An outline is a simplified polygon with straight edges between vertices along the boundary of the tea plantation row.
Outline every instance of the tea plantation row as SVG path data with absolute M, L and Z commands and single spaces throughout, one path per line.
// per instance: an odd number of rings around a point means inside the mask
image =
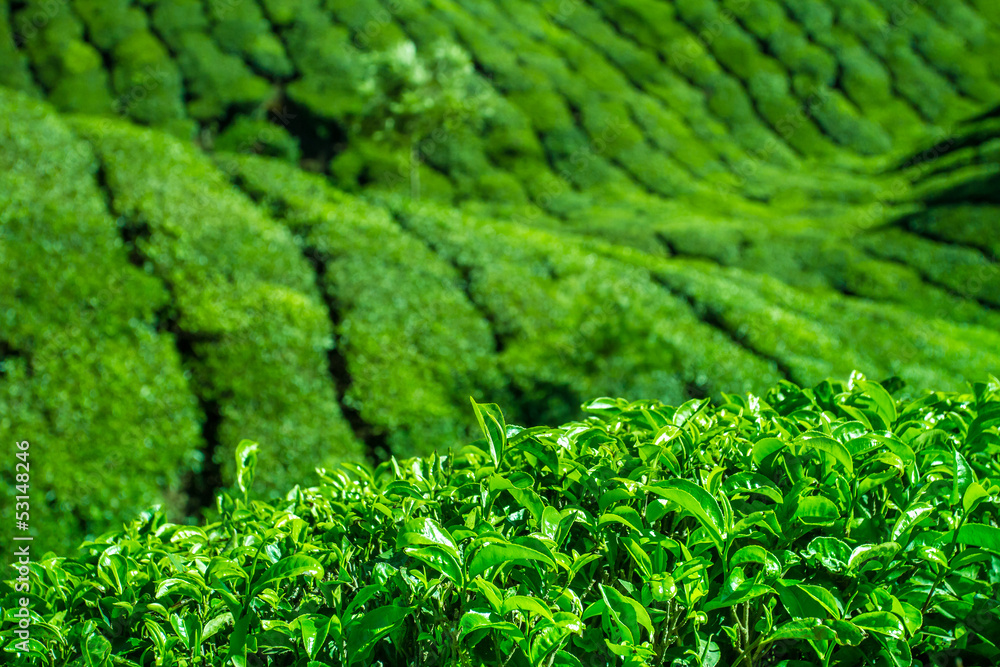
M 0 297 L 0 406 L 5 430 L 39 443 L 33 511 L 40 542 L 69 549 L 83 535 L 116 524 L 130 509 L 163 501 L 174 515 L 197 514 L 219 488 L 233 483 L 232 451 L 246 435 L 266 443 L 267 489 L 285 488 L 321 464 L 412 455 L 468 438 L 473 425 L 464 407 L 469 395 L 500 400 L 519 422 L 559 423 L 575 417 L 580 403 L 595 395 L 647 396 L 674 403 L 736 386 L 759 391 L 783 377 L 807 384 L 862 368 L 880 376 L 898 374 L 914 386 L 952 388 L 1000 364 L 997 249 L 990 120 L 972 126 L 932 159 L 889 174 L 918 205 L 892 212 L 846 207 L 834 218 L 697 218 L 674 202 L 659 203 L 674 216 L 654 225 L 636 219 L 624 233 L 599 234 L 546 218 L 532 225 L 386 192 L 359 199 L 279 159 L 218 153 L 215 160 L 162 132 L 100 117 L 65 117 L 22 94 L 0 89 L 1 253 L 5 269 Z M 880 223 L 868 231 L 851 226 L 869 218 Z
M 463 447 L 443 446 L 428 458 L 389 459 L 376 467 L 352 461 L 320 471 L 269 502 L 248 499 L 255 476 L 266 477 L 265 448 L 246 440 L 234 450 L 236 487 L 217 498 L 217 516 L 201 526 L 174 524 L 158 509 L 82 545 L 82 554 L 68 558 L 49 553 L 20 568 L 21 581 L 0 583 L 6 621 L 22 608 L 30 621 L 31 639 L 18 638 L 14 622 L 0 633 L 0 648 L 22 665 L 292 665 L 304 667 L 377 664 L 572 667 L 591 665 L 899 667 L 932 664 L 993 665 L 1000 659 L 1000 484 L 1000 379 L 974 383 L 969 393 L 927 392 L 912 400 L 894 398 L 902 384 L 896 379 L 878 385 L 855 373 L 847 383 L 825 381 L 807 390 L 784 381 L 761 395 L 723 393 L 717 401 L 692 400 L 675 407 L 656 401 L 601 398 L 584 405 L 586 417 L 557 428 L 510 426 L 496 404 L 472 404 L 484 437 Z
M 5 0 L 0 3 L 0 84 L 43 96 L 63 111 L 122 117 L 226 150 L 255 146 L 336 174 L 343 187 L 390 183 L 407 154 L 403 148 L 350 133 L 351 120 L 365 105 L 366 56 L 412 40 L 423 54 L 441 42 L 459 46 L 477 67 L 477 79 L 494 110 L 480 134 L 457 128 L 422 143 L 427 191 L 445 199 L 485 200 L 501 207 L 538 207 L 557 218 L 592 209 L 608 198 L 632 211 L 660 195 L 711 198 L 717 187 L 756 197 L 773 197 L 781 183 L 776 177 L 823 164 L 855 169 L 869 163 L 860 157 L 906 153 L 919 141 L 947 133 L 954 124 L 1000 101 L 1000 68 L 992 56 L 1000 46 L 1000 17 L 989 2 L 862 0 L 790 2 L 786 0 L 720 0 L 547 2 L 456 0 L 113 0 Z M 818 174 L 804 179 L 813 189 L 825 186 Z

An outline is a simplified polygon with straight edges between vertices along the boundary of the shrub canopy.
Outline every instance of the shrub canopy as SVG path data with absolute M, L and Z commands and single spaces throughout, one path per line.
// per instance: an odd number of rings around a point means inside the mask
M 586 418 L 557 428 L 508 426 L 496 404 L 472 404 L 485 437 L 459 449 L 443 449 L 425 458 L 339 465 L 271 502 L 247 500 L 257 467 L 258 445 L 245 440 L 236 451 L 237 488 L 218 497 L 218 519 L 198 527 L 173 524 L 158 510 L 82 546 L 84 555 L 68 559 L 49 554 L 28 566 L 34 633 L 23 664 L 224 665 L 618 665 L 903 665 L 948 657 L 972 666 L 1000 660 L 1000 591 L 997 463 L 1000 446 L 1000 379 L 975 384 L 970 393 L 927 393 L 913 400 L 894 400 L 897 379 L 880 385 L 855 374 L 848 383 L 825 381 L 807 390 L 784 381 L 761 396 L 724 394 L 719 401 L 693 400 L 677 406 L 602 397 L 585 405 Z M 9 581 L 0 588 L 5 609 L 16 596 Z M 12 651 L 13 630 L 0 634 L 4 651 Z

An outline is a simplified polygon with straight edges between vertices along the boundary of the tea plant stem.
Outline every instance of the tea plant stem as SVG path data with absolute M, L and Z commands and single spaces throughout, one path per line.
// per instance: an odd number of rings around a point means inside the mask
M 928 606 L 933 598 L 934 593 L 943 580 L 950 566 L 941 566 L 934 583 L 930 589 L 924 603 L 921 608 L 921 615 L 925 614 Z M 955 528 L 952 540 L 949 546 L 949 552 L 948 557 L 949 561 L 954 554 L 954 550 L 957 543 L 958 534 L 968 517 L 964 514 L 957 527 Z
M 751 648 L 749 640 L 749 610 L 750 602 L 743 603 L 743 617 L 742 622 L 736 622 L 740 633 L 740 648 L 743 660 L 747 667 L 753 667 L 755 657 L 751 652 Z

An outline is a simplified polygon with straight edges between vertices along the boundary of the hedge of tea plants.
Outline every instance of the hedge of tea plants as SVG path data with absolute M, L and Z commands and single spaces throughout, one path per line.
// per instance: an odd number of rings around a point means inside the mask
M 1000 483 L 1000 379 L 974 383 L 965 393 L 926 392 L 910 400 L 897 400 L 898 379 L 876 384 L 855 373 L 848 382 L 825 381 L 806 389 L 784 381 L 762 395 L 732 394 L 670 406 L 657 401 L 599 398 L 584 405 L 585 418 L 555 428 L 508 425 L 497 404 L 472 404 L 484 437 L 461 447 L 453 443 L 424 458 L 389 460 L 377 466 L 351 462 L 326 470 L 268 502 L 248 499 L 263 447 L 245 440 L 236 451 L 237 487 L 217 497 L 217 517 L 201 525 L 172 524 L 158 508 L 81 546 L 83 554 L 69 559 L 50 553 L 22 568 L 31 591 L 15 591 L 13 579 L 0 586 L 7 621 L 17 595 L 28 595 L 32 634 L 15 659 L 15 629 L 0 632 L 2 650 L 23 665 L 359 665 L 371 664 L 563 666 L 606 665 L 904 666 L 915 664 L 992 665 L 1000 658 Z
M 20 439 L 44 444 L 45 466 L 35 466 L 33 517 L 50 547 L 71 547 L 85 524 L 110 525 L 133 508 L 180 494 L 187 479 L 201 469 L 200 411 L 184 372 L 173 334 L 157 326 L 158 311 L 169 306 L 170 296 L 161 283 L 132 264 L 94 176 L 100 165 L 88 144 L 75 136 L 50 107 L 25 95 L 0 93 L 0 404 L 0 428 L 7 434 L 31 434 Z M 13 466 L 2 471 L 4 507 L 14 508 Z M 13 524 L 8 520 L 0 530 L 7 541 Z M 183 502 L 169 502 L 172 511 L 183 510 Z
M 235 432 L 248 429 L 281 449 L 272 462 L 275 474 L 271 482 L 281 488 L 313 466 L 359 455 L 361 450 L 341 411 L 335 382 L 328 364 L 333 341 L 329 315 L 317 292 L 315 274 L 287 229 L 265 216 L 245 195 L 232 189 L 207 157 L 192 150 L 171 137 L 117 122 L 92 119 L 75 121 L 73 128 L 91 143 L 101 160 L 102 176 L 111 208 L 135 261 L 170 292 L 170 306 L 160 314 L 162 326 L 175 333 L 179 349 L 183 350 L 196 393 L 217 446 L 209 462 L 221 465 L 220 479 L 232 480 L 232 449 L 240 438 Z
M 783 378 L 807 385 L 860 368 L 876 376 L 899 375 L 913 388 L 952 390 L 1000 365 L 1000 232 L 996 220 L 1000 16 L 990 2 L 930 0 L 901 8 L 888 0 L 718 0 L 547 2 L 459 0 L 0 0 L 0 164 L 4 165 L 0 289 L 0 429 L 33 434 L 49 466 L 37 476 L 37 544 L 68 549 L 151 501 L 193 518 L 236 478 L 231 455 L 243 437 L 267 443 L 261 488 L 284 489 L 318 464 L 425 454 L 439 443 L 468 439 L 477 426 L 465 406 L 468 394 L 492 396 L 517 422 L 560 423 L 579 417 L 578 404 L 597 394 L 653 398 L 675 404 L 733 387 L 759 392 Z M 484 108 L 473 124 L 448 115 L 418 140 L 357 119 L 370 109 L 378 64 L 398 53 L 427 69 L 440 52 L 462 66 L 465 110 Z
M 779 174 L 794 175 L 817 159 L 846 167 L 865 163 L 858 158 L 904 153 L 920 141 L 1000 102 L 1000 68 L 992 57 L 1000 43 L 1000 26 L 989 2 L 959 3 L 935 0 L 900 7 L 894 0 L 716 0 L 559 2 L 380 0 L 347 3 L 316 0 L 66 0 L 5 0 L 0 3 L 0 84 L 43 95 L 65 111 L 122 116 L 210 146 L 234 124 L 252 122 L 288 130 L 310 166 L 343 175 L 345 164 L 369 165 L 377 175 L 401 155 L 392 147 L 346 131 L 365 103 L 366 58 L 411 41 L 426 55 L 443 42 L 464 51 L 475 65 L 478 84 L 498 95 L 498 108 L 481 134 L 451 130 L 421 146 L 423 159 L 448 186 L 436 188 L 438 196 L 506 205 L 531 203 L 558 217 L 591 205 L 594 194 L 620 201 L 711 194 L 716 187 L 759 195 L 781 189 Z M 812 188 L 825 181 L 808 176 Z

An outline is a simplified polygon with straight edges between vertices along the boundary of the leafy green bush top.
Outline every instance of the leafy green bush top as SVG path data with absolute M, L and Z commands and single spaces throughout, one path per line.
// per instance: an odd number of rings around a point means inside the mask
M 377 664 L 553 666 L 616 665 L 898 666 L 952 659 L 968 665 L 995 664 L 1000 657 L 1000 549 L 998 455 L 1000 448 L 1000 380 L 993 378 L 961 394 L 929 393 L 911 401 L 896 401 L 885 387 L 854 374 L 849 383 L 825 381 L 808 390 L 783 382 L 762 396 L 725 395 L 717 404 L 695 399 L 679 406 L 601 398 L 584 405 L 588 418 L 556 428 L 507 426 L 496 404 L 473 404 L 485 437 L 457 451 L 442 449 L 428 458 L 320 470 L 319 485 L 295 488 L 274 503 L 246 500 L 256 467 L 257 445 L 244 441 L 236 452 L 238 493 L 218 497 L 219 520 L 201 527 L 170 524 L 158 510 L 82 546 L 88 555 L 69 560 L 49 554 L 28 566 L 35 631 L 23 664 L 120 665 L 340 665 Z M 5 609 L 16 596 L 8 582 L 1 589 Z M 13 651 L 13 630 L 0 632 L 5 651 Z
M 322 290 L 335 313 L 338 353 L 343 357 L 350 384 L 345 390 L 344 402 L 355 408 L 373 436 L 384 438 L 388 451 L 401 457 L 428 453 L 440 443 L 466 440 L 475 424 L 463 406 L 470 393 L 500 394 L 506 381 L 499 371 L 495 343 L 488 323 L 463 292 L 461 274 L 420 240 L 397 225 L 387 210 L 331 188 L 321 176 L 304 173 L 288 165 L 257 157 L 223 157 L 222 166 L 248 192 L 275 210 L 316 265 Z
M 185 476 L 199 469 L 199 412 L 170 333 L 156 329 L 156 313 L 170 298 L 159 282 L 131 264 L 95 177 L 99 166 L 88 144 L 76 137 L 48 105 L 0 87 L 0 401 L 0 429 L 12 439 L 29 440 L 36 455 L 31 471 L 34 497 L 31 512 L 36 547 L 68 549 L 78 543 L 85 527 L 99 533 L 137 508 L 163 499 L 163 492 L 179 492 Z M 0 476 L 4 507 L 14 508 L 13 466 L 8 466 Z M 13 522 L 4 522 L 0 534 L 6 539 Z
M 207 410 L 216 408 L 215 438 L 220 450 L 216 452 L 224 480 L 232 480 L 231 452 L 245 432 L 274 443 L 282 452 L 273 460 L 274 482 L 281 489 L 318 464 L 327 465 L 361 454 L 337 401 L 337 392 L 329 372 L 328 354 L 333 344 L 329 313 L 319 298 L 312 269 L 287 230 L 269 218 L 244 195 L 233 188 L 206 156 L 164 134 L 105 119 L 77 119 L 73 127 L 92 144 L 102 163 L 110 203 L 138 261 L 170 290 L 171 305 L 160 314 L 165 327 L 175 331 L 193 378 L 192 387 Z

